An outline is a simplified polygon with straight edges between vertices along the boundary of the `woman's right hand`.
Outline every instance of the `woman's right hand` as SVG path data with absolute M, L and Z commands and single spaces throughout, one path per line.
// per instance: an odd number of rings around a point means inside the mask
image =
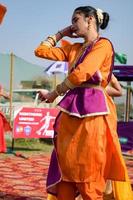
M 71 38 L 77 38 L 77 37 L 76 33 L 75 35 L 73 29 L 73 25 L 69 25 L 71 26 L 68 26 L 63 29 L 59 31 L 64 37 L 67 36 Z

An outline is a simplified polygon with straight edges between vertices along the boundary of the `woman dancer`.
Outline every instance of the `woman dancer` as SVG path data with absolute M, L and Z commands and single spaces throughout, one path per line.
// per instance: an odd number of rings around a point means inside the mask
M 99 28 L 104 29 L 107 27 L 109 19 L 109 15 L 101 10 L 88 6 L 75 8 L 72 18 L 72 25 L 69 26 L 63 29 L 56 34 L 45 39 L 35 51 L 35 55 L 42 58 L 53 60 L 68 61 L 69 63 L 69 73 L 67 77 L 62 83 L 58 85 L 54 91 L 47 93 L 40 92 L 40 99 L 49 103 L 53 102 L 59 95 L 64 95 L 64 97 L 58 105 L 61 111 L 57 117 L 56 122 L 54 127 L 55 131 L 55 150 L 52 155 L 47 182 L 47 186 L 48 192 L 55 194 L 58 200 L 74 200 L 77 193 L 79 192 L 84 200 L 90 200 L 103 199 L 103 193 L 106 180 L 109 179 L 121 181 L 125 181 L 125 164 L 122 158 L 121 153 L 120 146 L 116 130 L 117 125 L 117 121 L 115 105 L 111 98 L 107 93 L 105 89 L 111 79 L 114 59 L 114 52 L 112 44 L 108 39 L 99 36 Z M 60 48 L 55 46 L 58 41 L 65 36 L 73 38 L 80 37 L 84 39 L 84 43 L 77 43 Z

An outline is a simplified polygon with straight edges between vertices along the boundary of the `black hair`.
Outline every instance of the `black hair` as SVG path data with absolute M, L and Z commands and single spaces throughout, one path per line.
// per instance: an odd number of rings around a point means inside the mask
M 82 6 L 77 8 L 73 11 L 77 13 L 82 13 L 86 16 L 84 17 L 93 16 L 94 16 L 96 20 L 97 31 L 100 29 L 98 28 L 105 29 L 107 27 L 109 20 L 109 14 L 106 12 L 101 13 L 103 14 L 103 20 L 101 24 L 98 19 L 97 11 L 94 7 L 88 6 Z

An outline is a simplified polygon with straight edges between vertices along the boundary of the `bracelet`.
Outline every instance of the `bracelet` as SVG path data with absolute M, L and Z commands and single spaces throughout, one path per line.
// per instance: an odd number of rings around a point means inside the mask
M 62 92 L 62 85 L 60 83 L 58 86 L 57 84 L 55 91 L 58 96 L 64 96 L 65 92 Z
M 64 36 L 61 31 L 58 31 L 58 33 L 59 33 L 61 37 L 65 37 Z
M 52 40 L 53 44 L 54 47 L 56 44 L 56 39 L 55 35 L 53 36 L 48 36 L 47 38 L 48 42 L 50 40 Z
M 54 35 L 51 36 L 51 35 L 47 37 L 47 39 L 41 42 L 41 45 L 45 45 L 49 47 L 53 47 L 56 46 L 57 41 L 56 40 L 56 36 Z
M 60 96 L 59 91 L 58 93 L 57 89 L 55 89 L 55 93 L 59 96 Z
M 41 45 L 45 45 L 49 47 L 52 47 L 52 43 L 51 45 L 50 41 L 45 41 L 47 40 L 43 41 L 42 40 Z

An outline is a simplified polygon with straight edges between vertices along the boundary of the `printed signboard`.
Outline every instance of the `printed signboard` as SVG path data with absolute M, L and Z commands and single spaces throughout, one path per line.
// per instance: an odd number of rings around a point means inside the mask
M 13 129 L 13 137 L 16 138 L 52 138 L 54 133 L 53 129 L 53 125 L 56 117 L 59 111 L 57 110 L 59 109 L 51 108 L 38 108 L 22 107 L 20 110 L 15 112 L 14 122 Z

